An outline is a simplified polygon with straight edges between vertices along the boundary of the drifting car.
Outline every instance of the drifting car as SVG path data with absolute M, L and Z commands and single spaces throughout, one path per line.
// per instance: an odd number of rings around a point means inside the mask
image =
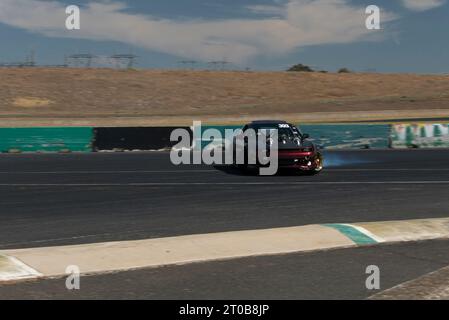
M 245 125 L 242 129 L 241 135 L 244 136 L 249 129 L 253 129 L 258 136 L 260 132 L 267 132 L 274 129 L 278 130 L 278 163 L 279 169 L 290 169 L 297 170 L 302 173 L 309 174 L 317 174 L 323 170 L 323 157 L 317 146 L 309 140 L 310 136 L 300 131 L 298 127 L 291 124 L 285 121 L 267 120 L 262 121 L 254 121 Z M 238 164 L 234 155 L 234 164 L 241 169 L 247 169 L 251 166 L 248 162 L 248 149 L 247 140 L 234 138 L 234 151 L 238 148 L 239 141 L 245 145 L 240 147 L 244 150 L 245 155 L 243 164 Z M 271 138 L 267 136 L 267 149 L 269 153 L 272 142 L 270 142 Z M 261 166 L 258 162 L 253 166 Z

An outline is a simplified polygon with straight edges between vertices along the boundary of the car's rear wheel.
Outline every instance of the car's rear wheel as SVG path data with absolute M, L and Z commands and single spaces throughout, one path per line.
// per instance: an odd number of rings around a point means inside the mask
M 243 163 L 237 163 L 237 156 L 236 149 L 234 146 L 233 157 L 233 163 L 234 167 L 241 171 L 241 172 L 246 174 L 247 173 L 249 168 L 248 167 L 247 153 L 245 149 L 244 154 L 244 159 Z

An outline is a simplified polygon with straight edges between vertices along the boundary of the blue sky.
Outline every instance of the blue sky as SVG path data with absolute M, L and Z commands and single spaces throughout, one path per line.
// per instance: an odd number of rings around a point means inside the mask
M 374 70 L 383 72 L 449 73 L 449 6 L 446 0 L 208 0 L 106 0 L 99 1 L 77 0 L 52 1 L 45 0 L 0 0 L 0 62 L 22 61 L 29 51 L 34 50 L 39 64 L 62 64 L 64 55 L 75 53 L 91 53 L 102 57 L 116 53 L 133 53 L 139 56 L 138 66 L 144 68 L 177 68 L 180 60 L 197 60 L 201 66 L 212 60 L 227 60 L 233 63 L 232 68 L 262 70 L 282 70 L 295 63 L 303 63 L 322 69 L 333 71 L 341 67 L 346 67 L 358 71 Z M 382 31 L 366 31 L 364 9 L 372 3 L 382 8 Z M 65 5 L 78 4 L 81 9 L 81 31 L 67 31 L 65 27 Z

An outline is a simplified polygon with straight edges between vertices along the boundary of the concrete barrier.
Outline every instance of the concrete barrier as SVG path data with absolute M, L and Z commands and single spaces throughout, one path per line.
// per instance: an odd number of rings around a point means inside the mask
M 144 151 L 170 149 L 177 142 L 170 142 L 170 136 L 172 131 L 179 127 L 113 127 L 103 128 L 94 128 L 94 136 L 92 144 L 93 148 L 93 151 L 125 151 L 140 150 Z M 191 133 L 191 129 L 188 127 L 183 127 L 187 130 Z
M 0 152 L 18 153 L 23 152 L 81 152 L 147 150 L 168 150 L 176 143 L 170 141 L 170 134 L 176 127 L 103 127 L 99 128 L 87 127 L 69 127 L 65 128 L 0 128 Z M 443 124 L 314 124 L 299 126 L 302 132 L 310 134 L 311 140 L 324 149 L 360 149 L 393 148 L 449 148 L 449 124 Z M 222 133 L 223 137 L 226 129 L 239 130 L 242 126 L 203 126 L 203 132 L 208 129 L 216 129 Z M 209 145 L 211 141 L 201 140 L 202 147 Z M 192 130 L 188 127 L 182 127 L 186 129 L 192 136 Z
M 390 140 L 390 125 L 386 124 L 321 124 L 317 125 L 297 125 L 303 133 L 307 133 L 311 136 L 310 140 L 314 142 L 323 149 L 360 149 L 383 148 L 388 148 Z M 226 128 L 234 130 L 242 128 L 242 126 L 203 126 L 203 132 L 208 129 L 216 129 L 220 131 L 224 138 Z M 209 144 L 210 141 L 205 140 L 201 142 L 203 147 Z
M 65 127 L 63 128 L 55 127 L 49 128 L 0 128 L 0 152 L 90 152 L 92 149 L 93 131 L 91 127 Z
M 391 146 L 394 148 L 449 148 L 449 124 L 422 124 L 396 124 L 391 126 Z

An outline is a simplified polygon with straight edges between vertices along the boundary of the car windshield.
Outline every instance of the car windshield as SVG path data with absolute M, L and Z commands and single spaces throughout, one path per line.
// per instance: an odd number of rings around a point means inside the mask
M 262 132 L 260 131 L 265 130 L 267 131 L 277 129 L 278 131 L 278 135 L 281 139 L 281 137 L 292 140 L 299 137 L 301 135 L 299 131 L 295 128 L 287 124 L 275 124 L 269 125 L 265 124 L 263 125 L 254 125 L 247 128 L 248 129 L 252 129 L 258 132 Z
M 266 133 L 269 134 L 269 130 L 272 130 L 277 129 L 278 131 L 278 137 L 281 138 L 281 137 L 284 138 L 293 139 L 296 137 L 292 129 L 290 128 L 286 128 L 260 127 L 262 128 L 258 128 L 258 132 L 262 132 L 262 131 L 266 130 Z

